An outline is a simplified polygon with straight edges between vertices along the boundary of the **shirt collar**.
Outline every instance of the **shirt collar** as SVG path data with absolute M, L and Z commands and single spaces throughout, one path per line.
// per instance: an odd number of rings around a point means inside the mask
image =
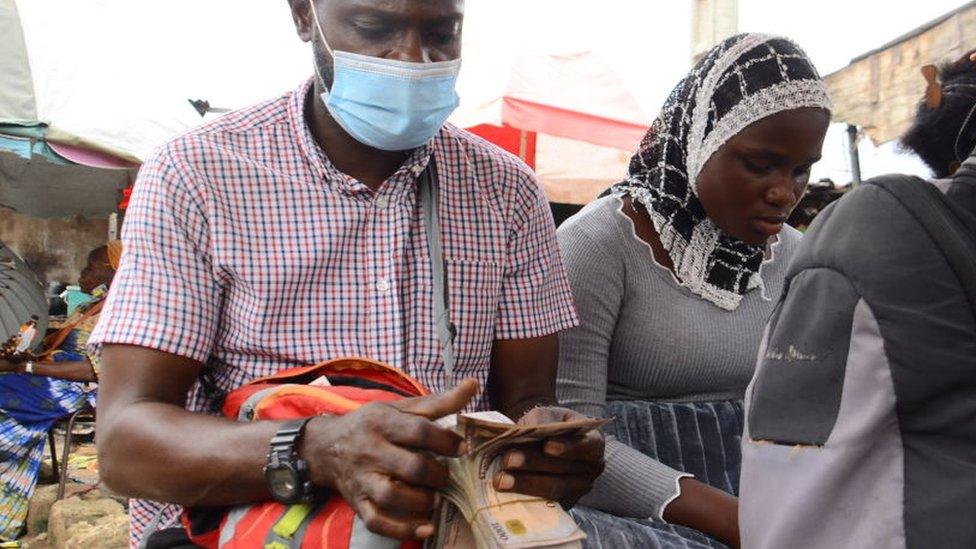
M 288 107 L 288 117 L 297 137 L 299 147 L 303 156 L 307 159 L 315 177 L 324 179 L 331 186 L 349 195 L 369 195 L 373 193 L 365 185 L 338 170 L 315 141 L 305 117 L 305 103 L 309 93 L 313 90 L 314 76 L 304 82 L 291 96 Z M 415 188 L 416 181 L 427 166 L 436 147 L 436 142 L 442 138 L 445 131 L 443 127 L 435 137 L 422 146 L 412 151 L 400 168 L 386 181 L 381 189 L 381 193 L 390 193 L 390 198 L 399 200 L 410 190 Z

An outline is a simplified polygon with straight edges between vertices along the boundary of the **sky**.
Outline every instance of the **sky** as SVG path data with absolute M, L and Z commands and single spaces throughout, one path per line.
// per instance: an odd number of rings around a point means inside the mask
M 292 89 L 311 74 L 310 47 L 298 40 L 285 0 L 17 0 L 29 48 L 40 117 L 101 142 L 131 149 L 143 158 L 162 141 L 202 121 L 185 100 L 206 99 L 216 107 L 241 108 Z M 506 79 L 504 57 L 519 49 L 542 49 L 549 55 L 572 55 L 590 51 L 615 74 L 616 83 L 650 122 L 668 94 L 689 69 L 692 0 L 466 0 L 465 47 L 461 77 L 462 107 L 478 100 L 486 85 L 472 77 L 490 75 L 494 86 Z M 739 0 L 739 30 L 782 34 L 797 40 L 825 75 L 844 67 L 849 60 L 966 3 L 960 0 L 927 0 L 923 2 L 893 2 L 889 0 Z M 926 173 L 916 160 L 895 153 L 890 143 L 877 151 L 868 140 L 861 141 L 862 168 L 867 177 L 895 170 Z M 832 128 L 825 144 L 824 160 L 814 168 L 814 178 L 830 177 L 839 183 L 850 179 L 843 126 Z M 577 93 L 599 95 L 591 88 Z
M 889 0 L 739 0 L 739 32 L 762 32 L 787 36 L 799 43 L 810 56 L 823 76 L 844 68 L 855 57 L 875 49 L 924 24 L 967 3 L 961 0 L 927 0 L 923 2 L 893 2 Z M 642 92 L 640 100 L 645 109 L 656 113 L 671 88 L 690 69 L 691 0 L 638 0 L 625 22 L 618 15 L 616 24 L 623 28 L 616 38 L 627 44 L 649 44 L 642 57 L 644 66 L 628 61 L 617 69 Z M 867 138 L 858 142 L 862 174 L 865 178 L 887 173 L 898 172 L 928 176 L 930 171 L 914 155 L 901 151 L 895 141 L 877 147 Z M 813 180 L 829 178 L 839 184 L 849 182 L 851 178 L 846 125 L 833 124 L 824 143 L 823 160 L 813 168 Z M 647 30 L 634 32 L 636 26 Z
M 574 20 L 564 12 L 545 11 L 547 0 L 522 0 L 522 15 L 530 20 L 539 40 L 547 44 L 565 40 L 591 47 L 604 54 L 604 61 L 613 67 L 622 81 L 629 85 L 648 117 L 653 118 L 673 86 L 685 75 L 690 66 L 690 49 L 693 1 L 689 0 L 607 0 L 583 3 L 591 8 L 583 24 L 590 25 L 591 42 L 583 40 Z M 923 2 L 895 2 L 885 0 L 739 0 L 739 31 L 778 34 L 792 38 L 803 47 L 823 76 L 842 69 L 855 57 L 875 49 L 928 22 L 965 4 L 963 0 L 927 0 Z M 876 147 L 868 138 L 859 141 L 861 171 L 864 178 L 895 172 L 928 176 L 930 171 L 914 155 L 902 152 L 895 141 Z M 840 185 L 852 180 L 845 124 L 833 124 L 824 142 L 823 159 L 813 169 L 812 179 L 829 178 Z M 573 0 L 560 0 L 571 9 L 586 9 Z M 481 2 L 496 2 L 500 0 L 468 0 L 469 6 Z
M 739 27 L 741 31 L 773 32 L 791 37 L 805 49 L 824 76 L 845 67 L 852 58 L 875 49 L 939 16 L 968 3 L 960 0 L 926 0 L 922 2 L 897 2 L 877 0 L 822 0 L 803 2 L 788 0 L 739 0 L 740 14 Z M 866 138 L 859 145 L 863 176 L 868 177 L 894 172 L 910 173 L 924 176 L 929 175 L 928 169 L 912 155 L 899 152 L 896 142 L 885 144 L 879 150 Z M 843 125 L 835 125 L 830 130 L 824 146 L 824 158 L 814 169 L 813 178 L 828 177 L 840 184 L 850 180 L 845 129 Z

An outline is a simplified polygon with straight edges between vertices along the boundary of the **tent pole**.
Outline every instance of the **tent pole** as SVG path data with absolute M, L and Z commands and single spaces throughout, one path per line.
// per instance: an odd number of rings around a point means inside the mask
M 858 127 L 849 123 L 847 130 L 849 145 L 849 153 L 851 164 L 852 178 L 852 183 L 854 187 L 859 186 L 862 182 L 859 154 L 857 146 Z

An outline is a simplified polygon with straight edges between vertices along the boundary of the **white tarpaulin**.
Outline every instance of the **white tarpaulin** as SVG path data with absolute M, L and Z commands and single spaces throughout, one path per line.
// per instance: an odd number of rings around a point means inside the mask
M 144 159 L 160 143 L 204 121 L 189 103 L 189 99 L 204 99 L 213 107 L 240 108 L 291 90 L 312 73 L 310 47 L 297 38 L 286 1 L 230 0 L 0 0 L 4 13 L 19 12 L 38 121 L 50 122 L 53 132 Z M 507 123 L 522 129 L 624 149 L 633 148 L 672 84 L 682 76 L 688 64 L 687 41 L 677 43 L 656 37 L 665 29 L 688 20 L 689 2 L 656 3 L 643 0 L 466 0 L 462 77 L 459 86 L 463 104 L 451 119 L 460 126 Z M 568 181 L 578 170 L 573 164 L 547 168 L 545 157 L 538 157 L 539 168 Z M 4 44 L 0 57 L 19 55 Z M 619 176 L 619 165 L 608 176 L 608 181 Z M 600 168 L 585 167 L 588 174 Z

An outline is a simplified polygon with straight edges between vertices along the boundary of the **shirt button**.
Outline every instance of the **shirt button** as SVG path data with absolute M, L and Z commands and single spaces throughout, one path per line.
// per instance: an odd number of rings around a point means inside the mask
M 377 281 L 375 286 L 377 291 L 385 293 L 390 290 L 391 286 L 390 282 L 386 279 L 382 279 Z
M 386 209 L 389 205 L 389 200 L 386 196 L 382 196 L 375 199 L 375 206 L 379 209 Z

